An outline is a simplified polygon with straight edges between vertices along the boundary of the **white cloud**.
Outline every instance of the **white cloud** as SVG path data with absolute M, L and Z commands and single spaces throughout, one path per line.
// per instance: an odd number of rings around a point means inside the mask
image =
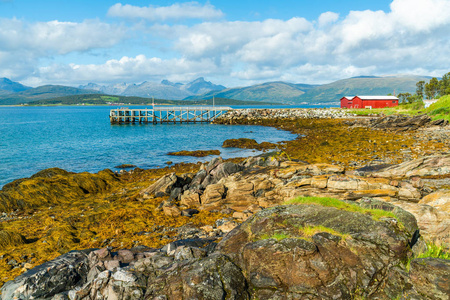
M 127 30 L 144 39 L 147 44 L 137 39 L 140 55 L 132 55 L 125 52 L 130 45 L 123 45 L 124 52 L 112 59 L 94 64 L 84 64 L 76 61 L 71 65 L 59 64 L 38 68 L 36 64 L 39 58 L 54 54 L 62 55 L 76 51 L 86 51 L 100 47 L 108 47 L 120 43 L 127 31 L 121 27 L 103 23 L 99 21 L 85 21 L 81 23 L 51 22 L 28 24 L 18 20 L 0 20 L 0 63 L 3 68 L 0 74 L 35 73 L 29 81 L 52 83 L 69 84 L 74 83 L 120 81 L 137 82 L 167 78 L 182 81 L 201 76 L 208 76 L 220 79 L 220 83 L 227 85 L 238 81 L 244 84 L 264 81 L 283 80 L 308 83 L 323 82 L 359 75 L 377 75 L 403 73 L 442 75 L 448 71 L 442 69 L 450 64 L 450 57 L 447 52 L 450 47 L 450 13 L 450 0 L 393 0 L 390 11 L 353 11 L 344 16 L 331 12 L 322 13 L 317 20 L 309 21 L 300 17 L 294 17 L 288 20 L 269 19 L 254 22 L 228 21 L 205 22 L 193 25 L 151 25 L 141 19 Z M 163 7 L 139 7 L 117 4 L 110 8 L 110 15 L 151 20 L 164 20 L 186 18 L 204 18 L 204 10 L 211 9 L 217 13 L 221 12 L 209 4 L 201 5 L 195 2 Z M 194 15 L 192 7 L 196 7 L 198 15 Z
M 140 7 L 127 4 L 123 5 L 118 3 L 110 7 L 108 11 L 108 16 L 128 18 L 130 19 L 139 18 L 146 19 L 152 21 L 179 20 L 182 19 L 214 19 L 223 17 L 223 13 L 212 5 L 208 3 L 202 5 L 197 2 L 187 2 L 185 3 L 176 3 L 170 6 L 156 6 Z
M 126 38 L 127 29 L 119 26 L 103 23 L 97 20 L 86 20 L 80 23 L 55 21 L 45 22 L 28 23 L 24 21 L 15 19 L 0 19 L 0 53 L 4 54 L 0 56 L 0 76 L 6 76 L 14 78 L 22 78 L 30 75 L 35 72 L 40 60 L 44 58 L 51 58 L 57 55 L 63 55 L 75 52 L 89 51 L 95 49 L 104 48 L 108 48 L 117 44 Z
M 156 57 L 148 58 L 144 55 L 138 55 L 135 57 L 129 57 L 125 56 L 120 59 L 107 60 L 104 64 L 94 64 L 82 65 L 78 64 L 60 65 L 57 64 L 39 68 L 38 73 L 26 82 L 30 84 L 42 84 L 50 82 L 54 84 L 68 84 L 68 77 L 71 83 L 77 83 L 98 82 L 102 83 L 113 82 L 140 82 L 146 80 L 153 80 L 157 81 L 161 78 L 190 80 L 198 74 L 207 74 L 211 72 L 217 72 L 217 68 L 213 62 L 207 59 L 195 61 L 184 59 L 170 59 L 164 60 Z
M 84 51 L 96 48 L 105 48 L 113 46 L 122 40 L 125 36 L 126 30 L 121 27 L 104 23 L 97 20 L 86 20 L 80 23 L 52 21 L 48 22 L 40 22 L 29 24 L 23 21 L 15 19 L 0 19 L 0 50 L 14 51 L 28 49 L 38 53 L 48 51 L 59 54 L 66 54 L 75 51 Z
M 337 21 L 339 17 L 339 14 L 332 12 L 325 12 L 320 15 L 318 19 L 319 25 L 319 27 L 323 27 L 328 25 Z

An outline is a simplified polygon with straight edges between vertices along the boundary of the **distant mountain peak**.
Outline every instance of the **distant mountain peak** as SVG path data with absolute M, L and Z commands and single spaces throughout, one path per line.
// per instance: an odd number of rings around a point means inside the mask
M 15 82 L 5 77 L 1 78 L 0 79 L 0 90 L 1 90 L 13 93 L 24 91 L 32 88 L 31 87 L 26 86 L 19 83 L 20 82 Z

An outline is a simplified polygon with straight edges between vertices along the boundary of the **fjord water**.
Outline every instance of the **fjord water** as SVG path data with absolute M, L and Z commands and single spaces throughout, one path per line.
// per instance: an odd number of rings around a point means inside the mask
M 141 168 L 165 167 L 167 161 L 177 162 L 194 162 L 211 160 L 213 156 L 203 158 L 168 156 L 167 152 L 185 150 L 220 150 L 223 158 L 252 156 L 259 153 L 252 150 L 228 149 L 221 148 L 223 141 L 230 138 L 251 138 L 257 141 L 277 142 L 292 139 L 296 136 L 288 132 L 268 127 L 256 126 L 197 124 L 119 125 L 111 125 L 109 119 L 109 110 L 117 107 L 99 106 L 60 106 L 56 107 L 0 107 L 0 186 L 19 178 L 28 177 L 37 172 L 47 168 L 56 167 L 75 172 L 95 172 L 107 168 L 114 170 L 115 166 L 122 164 L 133 164 Z

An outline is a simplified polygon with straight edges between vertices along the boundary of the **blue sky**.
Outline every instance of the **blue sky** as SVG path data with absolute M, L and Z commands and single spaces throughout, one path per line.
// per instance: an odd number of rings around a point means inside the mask
M 353 76 L 407 74 L 440 76 L 449 71 L 450 61 L 450 0 L 418 0 L 366 1 L 362 0 L 282 1 L 132 1 L 121 2 L 113 1 L 0 0 L 0 76 L 34 86 L 45 84 L 77 85 L 92 82 L 107 84 L 123 82 L 136 83 L 166 79 L 178 82 L 187 82 L 201 76 L 208 80 L 231 87 L 280 80 L 297 83 L 325 83 Z

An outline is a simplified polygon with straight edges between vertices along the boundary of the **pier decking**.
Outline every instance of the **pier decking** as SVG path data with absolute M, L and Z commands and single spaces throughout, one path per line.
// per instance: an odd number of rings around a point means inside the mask
M 151 109 L 134 109 L 124 108 L 112 109 L 110 112 L 110 120 L 111 124 L 133 124 L 137 123 L 152 124 L 175 123 L 186 123 L 209 122 L 213 121 L 217 117 L 225 113 L 226 111 L 231 110 L 231 107 L 221 106 L 182 106 L 178 107 L 155 107 Z

